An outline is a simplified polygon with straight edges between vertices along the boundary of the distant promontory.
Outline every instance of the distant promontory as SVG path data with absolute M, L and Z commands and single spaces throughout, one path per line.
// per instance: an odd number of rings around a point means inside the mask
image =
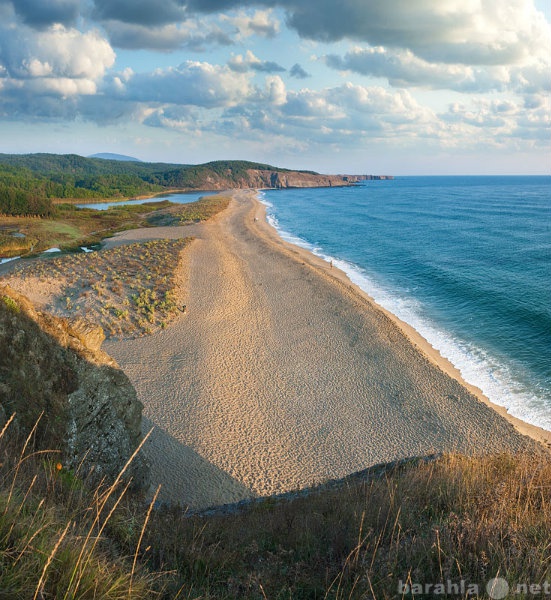
M 105 198 L 132 198 L 138 196 L 151 196 L 164 192 L 194 190 L 217 190 L 241 188 L 295 188 L 349 186 L 364 180 L 389 179 L 393 177 L 378 175 L 324 175 L 313 171 L 284 169 L 266 164 L 238 160 L 216 161 L 198 165 L 142 162 L 118 155 L 116 160 L 105 153 L 89 159 L 78 155 L 32 154 L 23 155 L 0 154 L 0 213 L 12 215 L 33 215 L 48 216 L 52 214 L 52 200 L 63 200 Z

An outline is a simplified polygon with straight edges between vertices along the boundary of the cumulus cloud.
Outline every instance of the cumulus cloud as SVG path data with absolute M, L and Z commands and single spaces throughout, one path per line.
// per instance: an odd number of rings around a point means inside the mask
M 509 143 L 514 140 L 530 141 L 537 146 L 547 145 L 551 134 L 551 100 L 545 95 L 531 97 L 523 101 L 515 102 L 510 100 L 479 98 L 466 105 L 457 102 L 450 105 L 447 112 L 439 115 L 443 121 L 454 126 L 463 132 L 463 138 L 469 135 L 476 137 L 486 135 L 503 144 Z
M 168 52 L 183 48 L 200 51 L 213 44 L 222 46 L 234 44 L 230 34 L 213 24 L 209 23 L 188 22 L 181 24 L 170 24 L 159 26 L 148 26 L 137 24 L 131 24 L 114 21 L 106 21 L 104 26 L 109 36 L 110 41 L 115 47 L 134 50 L 141 49 L 146 49 L 163 52 Z
M 441 0 L 437 3 L 427 0 L 412 2 L 408 0 L 391 0 L 367 3 L 362 0 L 345 0 L 337 5 L 329 0 L 322 0 L 316 3 L 308 2 L 291 9 L 289 23 L 306 37 L 326 41 L 334 41 L 346 38 L 360 40 L 375 46 L 408 49 L 418 56 L 428 61 L 473 65 L 513 64 L 541 50 L 541 44 L 546 39 L 549 44 L 549 27 L 542 15 L 535 10 L 531 0 L 516 0 L 505 3 L 456 0 Z
M 278 76 L 267 78 L 264 89 L 248 102 L 227 110 L 220 121 L 225 131 L 233 130 L 233 135 L 254 138 L 259 132 L 286 137 L 291 141 L 320 144 L 332 143 L 358 144 L 367 136 L 370 140 L 379 139 L 401 138 L 404 143 L 411 143 L 419 136 L 433 136 L 436 140 L 445 126 L 433 112 L 421 106 L 406 91 L 390 92 L 380 87 L 363 87 L 348 83 L 340 86 L 318 90 L 303 89 L 298 92 L 287 90 Z M 241 127 L 241 135 L 237 130 Z
M 530 57 L 529 61 L 523 65 L 475 67 L 466 65 L 429 62 L 417 57 L 410 51 L 391 51 L 383 47 L 372 47 L 362 48 L 356 47 L 343 56 L 327 55 L 322 59 L 329 67 L 342 71 L 349 71 L 369 76 L 385 78 L 393 87 L 423 87 L 431 89 L 447 89 L 467 93 L 511 90 L 516 92 L 533 91 L 549 89 L 550 78 L 548 76 L 550 65 L 539 59 Z
M 0 116 L 9 119 L 73 119 L 81 114 L 81 99 L 97 94 L 108 69 L 114 64 L 115 54 L 107 41 L 96 31 L 83 32 L 57 24 L 44 30 L 34 30 L 25 26 L 0 28 Z
M 249 50 L 248 49 L 245 55 L 238 55 L 231 58 L 228 62 L 229 68 L 235 72 L 244 73 L 251 71 L 270 73 L 283 72 L 287 70 L 277 63 L 270 61 L 262 61 Z
M 287 10 L 287 23 L 303 37 L 324 42 L 331 42 L 349 39 L 392 48 L 408 49 L 421 58 L 430 61 L 474 65 L 512 64 L 535 53 L 545 52 L 549 47 L 549 27 L 543 15 L 536 10 L 532 0 L 511 0 L 507 2 L 497 2 L 473 0 L 439 0 L 438 4 L 430 0 L 387 0 L 383 2 L 367 2 L 363 0 L 342 0 L 338 3 L 333 0 L 258 0 L 253 4 L 271 7 L 278 6 Z M 212 12 L 240 8 L 251 3 L 235 0 L 189 0 L 186 7 L 192 12 Z
M 55 24 L 61 24 L 67 26 L 75 25 L 80 12 L 80 0 L 49 0 L 46 2 L 43 0 L 5 0 L 3 4 L 12 6 L 15 13 L 25 24 L 38 28 L 43 28 Z
M 45 90 L 53 91 L 57 89 L 64 95 L 74 93 L 93 93 L 96 83 L 115 62 L 115 54 L 110 45 L 97 31 L 81 32 L 75 29 L 69 29 L 57 24 L 44 31 L 33 32 L 29 30 L 8 28 L 1 31 L 1 36 L 5 43 L 0 46 L 0 64 L 4 66 L 5 77 L 15 85 L 32 85 L 35 91 L 43 86 Z
M 280 27 L 279 21 L 272 16 L 272 10 L 259 10 L 250 15 L 241 10 L 236 16 L 224 15 L 223 13 L 220 18 L 224 22 L 231 24 L 235 29 L 237 38 L 241 39 L 250 37 L 254 35 L 270 38 L 274 38 L 279 33 Z
M 142 122 L 147 126 L 161 128 L 166 128 L 179 131 L 179 132 L 197 136 L 201 134 L 198 124 L 200 121 L 199 113 L 195 107 L 167 106 L 148 111 L 143 116 Z
M 280 22 L 272 17 L 271 10 L 258 10 L 251 13 L 240 11 L 234 15 L 225 14 L 204 16 L 197 14 L 190 14 L 172 0 L 166 0 L 157 6 L 144 2 L 133 5 L 133 11 L 129 11 L 126 2 L 121 1 L 113 3 L 102 0 L 96 0 L 95 17 L 100 20 L 114 46 L 127 49 L 145 49 L 168 52 L 184 48 L 196 51 L 204 51 L 209 47 L 214 45 L 227 46 L 254 35 L 271 39 L 279 32 Z
M 151 73 L 137 74 L 133 75 L 125 85 L 124 94 L 129 100 L 143 102 L 198 106 L 206 108 L 215 108 L 233 105 L 247 98 L 252 92 L 248 74 L 237 74 L 227 67 L 203 62 L 188 61 L 177 67 L 173 67 L 165 69 L 158 69 Z

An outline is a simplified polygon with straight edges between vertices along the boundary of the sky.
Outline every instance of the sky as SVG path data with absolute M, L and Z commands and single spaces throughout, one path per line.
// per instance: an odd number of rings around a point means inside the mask
M 88 155 L 100 152 L 126 154 L 143 160 L 193 164 L 222 159 L 242 159 L 269 163 L 277 166 L 345 174 L 551 174 L 551 2 L 543 0 L 150 0 L 0 0 L 0 153 L 52 152 Z

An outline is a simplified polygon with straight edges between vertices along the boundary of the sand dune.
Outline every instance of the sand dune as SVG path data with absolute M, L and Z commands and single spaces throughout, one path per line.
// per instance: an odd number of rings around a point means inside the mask
M 150 337 L 105 344 L 105 350 L 116 358 L 136 387 L 148 420 L 159 428 L 150 445 L 154 483 L 163 483 L 163 499 L 199 507 L 302 487 L 331 478 L 340 477 L 379 462 L 437 451 L 486 452 L 518 449 L 532 442 L 420 351 L 393 320 L 347 282 L 345 276 L 309 254 L 282 242 L 262 219 L 252 219 L 263 212 L 252 192 L 235 192 L 229 209 L 212 221 L 193 229 L 197 238 L 185 252 L 182 297 L 188 311 L 169 328 Z M 152 229 L 122 233 L 133 241 L 152 235 Z

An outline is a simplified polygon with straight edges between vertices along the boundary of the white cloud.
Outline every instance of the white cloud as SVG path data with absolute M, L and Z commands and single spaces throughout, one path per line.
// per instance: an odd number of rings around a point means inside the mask
M 230 24 L 235 28 L 239 40 L 250 37 L 254 35 L 270 38 L 276 37 L 280 30 L 280 25 L 279 20 L 273 17 L 271 10 L 257 10 L 251 16 L 242 10 L 235 16 L 221 14 L 220 19 Z
M 468 135 L 477 140 L 485 139 L 488 144 L 493 142 L 503 146 L 516 143 L 520 140 L 533 147 L 543 147 L 548 146 L 551 135 L 551 101 L 547 95 L 530 96 L 525 102 L 516 102 L 509 100 L 478 98 L 468 104 L 454 103 L 439 117 L 444 121 L 456 127 L 460 132 L 463 143 Z
M 157 70 L 151 73 L 133 75 L 126 84 L 126 97 L 133 101 L 183 105 L 199 106 L 207 108 L 215 108 L 231 106 L 245 100 L 252 92 L 249 75 L 245 74 L 237 74 L 227 67 L 215 65 L 205 62 L 188 61 L 177 67 Z
M 96 80 L 102 77 L 107 69 L 113 66 L 115 59 L 115 54 L 110 45 L 96 30 L 83 33 L 75 29 L 67 29 L 61 25 L 55 25 L 46 31 L 34 35 L 34 40 L 27 49 L 28 53 L 36 52 L 36 56 L 31 57 L 43 61 L 47 61 L 51 66 L 53 75 L 59 75 L 71 78 L 83 78 L 91 80 Z
M 542 14 L 535 9 L 532 0 L 510 0 L 506 2 L 498 2 L 491 0 L 440 0 L 436 3 L 431 0 L 387 0 L 383 2 L 366 2 L 362 0 L 344 0 L 336 4 L 332 0 L 298 1 L 286 3 L 290 10 L 289 23 L 303 36 L 322 41 L 332 41 L 347 39 L 363 41 L 372 45 L 411 50 L 417 56 L 431 62 L 453 63 L 471 65 L 513 64 L 529 56 L 542 55 L 548 50 L 550 35 L 549 26 Z
M 281 106 L 285 104 L 287 100 L 287 94 L 286 87 L 280 76 L 271 76 L 266 78 L 266 84 L 265 89 L 266 93 L 265 97 L 269 103 L 275 106 Z
M 383 47 L 355 47 L 342 57 L 337 55 L 327 55 L 322 59 L 328 66 L 341 71 L 350 71 L 364 75 L 385 78 L 393 87 L 422 87 L 430 89 L 447 89 L 467 93 L 497 91 L 523 92 L 528 91 L 534 92 L 549 89 L 551 64 L 536 57 L 529 57 L 523 64 L 508 66 L 474 66 L 437 62 L 433 63 L 419 58 L 408 50 L 389 50 Z
M 116 47 L 135 50 L 140 49 L 146 49 L 164 52 L 170 52 L 182 48 L 186 48 L 201 52 L 208 46 L 213 44 L 222 45 L 232 45 L 233 41 L 229 33 L 223 30 L 216 24 L 206 20 L 190 20 L 183 23 L 156 26 L 110 21 L 105 22 L 104 26 L 111 42 Z
M 91 83 L 98 81 L 115 62 L 115 54 L 108 42 L 95 30 L 83 33 L 75 29 L 68 29 L 61 25 L 57 24 L 44 31 L 35 32 L 23 28 L 17 29 L 9 28 L 1 30 L 1 35 L 5 42 L 0 48 L 0 59 L 11 79 L 18 80 L 43 80 L 48 88 L 52 88 L 51 80 L 58 79 L 64 80 L 68 79 L 85 80 L 89 83 L 84 86 L 91 90 Z M 79 88 L 79 83 L 74 89 Z
M 234 72 L 245 73 L 249 71 L 256 71 L 268 73 L 279 72 L 285 71 L 286 69 L 277 63 L 270 61 L 263 61 L 256 57 L 252 51 L 248 50 L 244 55 L 237 55 L 230 58 L 228 65 Z

